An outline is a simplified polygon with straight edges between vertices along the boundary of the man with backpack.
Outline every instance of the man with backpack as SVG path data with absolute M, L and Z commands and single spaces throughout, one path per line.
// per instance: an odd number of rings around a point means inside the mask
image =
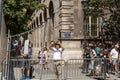
M 91 43 L 89 44 L 90 52 L 90 62 L 89 66 L 91 71 L 89 75 L 87 76 L 94 76 L 94 66 L 95 60 L 94 60 L 96 57 L 96 53 L 94 45 Z
M 29 40 L 25 40 L 25 43 L 21 50 L 21 56 L 22 56 L 24 60 L 23 62 L 22 73 L 22 77 L 21 75 L 20 80 L 24 80 L 22 79 L 26 78 L 26 80 L 30 80 L 30 71 L 31 67 L 30 60 L 32 56 L 32 46 L 30 41 Z M 26 74 L 25 75 L 25 73 L 26 73 Z
M 101 58 L 101 54 L 102 52 L 101 47 L 101 43 L 99 43 L 96 47 L 95 49 L 96 53 L 96 58 Z

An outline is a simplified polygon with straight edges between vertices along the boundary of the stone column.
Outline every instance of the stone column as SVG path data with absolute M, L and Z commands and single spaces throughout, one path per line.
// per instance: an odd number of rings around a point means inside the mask
M 65 35 L 68 31 L 71 35 L 72 38 L 74 34 L 73 32 L 74 28 L 74 23 L 73 18 L 74 20 L 74 14 L 73 16 L 74 12 L 74 8 L 73 10 L 74 3 L 73 5 L 74 1 L 75 0 L 62 0 L 60 11 L 60 24 L 59 24 L 61 28 L 61 31 L 62 35 L 61 33 L 62 38 L 65 38 Z

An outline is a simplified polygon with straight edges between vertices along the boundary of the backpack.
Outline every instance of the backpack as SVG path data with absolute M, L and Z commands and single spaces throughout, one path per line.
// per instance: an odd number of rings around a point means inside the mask
M 97 47 L 96 49 L 95 47 L 96 57 L 98 58 L 102 57 L 100 56 L 101 52 L 101 49 Z
M 85 49 L 84 56 L 86 58 L 91 58 L 90 54 L 90 50 Z

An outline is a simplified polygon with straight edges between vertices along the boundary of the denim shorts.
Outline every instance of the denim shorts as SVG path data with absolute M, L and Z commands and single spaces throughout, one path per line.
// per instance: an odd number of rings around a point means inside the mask
M 24 57 L 23 63 L 22 63 L 24 68 L 30 69 L 30 57 Z
M 118 59 L 113 59 L 112 61 L 113 65 L 119 64 L 118 63 Z

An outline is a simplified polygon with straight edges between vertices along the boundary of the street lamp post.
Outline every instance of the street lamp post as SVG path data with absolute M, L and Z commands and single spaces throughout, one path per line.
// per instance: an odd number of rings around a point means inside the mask
M 104 41 L 104 30 L 103 32 L 105 24 L 104 21 L 103 17 L 100 18 L 100 22 L 101 34 L 101 43 L 103 47 Z
M 83 20 L 84 24 L 83 28 L 84 34 L 83 32 L 84 36 L 84 44 L 86 44 L 86 25 L 87 27 L 86 23 L 87 25 L 86 20 L 86 11 L 85 11 L 87 8 L 88 0 L 82 0 L 81 2 L 83 6 L 83 16 L 84 16 Z

